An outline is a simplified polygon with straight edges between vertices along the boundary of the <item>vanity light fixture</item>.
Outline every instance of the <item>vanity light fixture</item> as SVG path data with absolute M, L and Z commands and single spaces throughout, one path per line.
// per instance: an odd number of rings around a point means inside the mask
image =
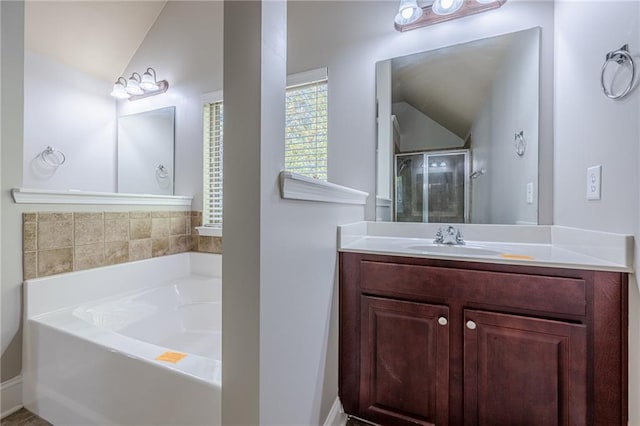
M 168 90 L 169 85 L 167 80 L 157 81 L 156 72 L 153 68 L 148 68 L 141 77 L 138 72 L 133 72 L 130 78 L 119 77 L 115 83 L 112 91 L 110 95 L 118 99 L 128 99 L 132 101 L 159 94 L 164 93 Z
M 419 7 L 415 0 L 401 0 L 399 11 L 394 20 L 396 30 L 402 32 L 451 20 L 483 12 L 499 8 L 508 0 L 435 0 L 433 3 L 426 6 Z M 421 9 L 422 13 L 411 13 L 404 11 L 410 6 L 402 7 L 408 3 L 412 3 Z M 397 17 L 412 16 L 412 20 L 407 19 L 403 20 Z

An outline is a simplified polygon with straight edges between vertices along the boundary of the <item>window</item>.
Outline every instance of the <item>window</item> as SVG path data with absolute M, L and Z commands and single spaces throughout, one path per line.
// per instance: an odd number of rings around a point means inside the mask
M 223 191 L 222 187 L 223 179 L 223 106 L 221 96 L 217 96 L 219 100 L 204 103 L 203 128 L 204 137 L 203 144 L 203 225 L 210 227 L 222 228 L 222 201 Z
M 314 80 L 291 85 L 287 88 L 286 99 L 286 126 L 285 149 L 285 170 L 327 181 L 327 85 L 326 68 L 323 75 L 319 76 Z M 287 80 L 291 81 L 296 76 L 292 76 Z
M 285 170 L 327 181 L 327 108 L 328 104 L 327 87 L 327 68 L 290 75 L 287 80 L 286 104 L 285 155 Z M 223 185 L 223 112 L 222 91 L 203 96 L 203 103 L 203 226 L 222 229 Z

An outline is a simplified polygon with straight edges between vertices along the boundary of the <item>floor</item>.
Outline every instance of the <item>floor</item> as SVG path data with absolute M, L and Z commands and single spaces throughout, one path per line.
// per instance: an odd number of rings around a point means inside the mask
M 51 424 L 32 413 L 23 408 L 18 411 L 8 416 L 0 421 L 0 426 L 52 426 Z

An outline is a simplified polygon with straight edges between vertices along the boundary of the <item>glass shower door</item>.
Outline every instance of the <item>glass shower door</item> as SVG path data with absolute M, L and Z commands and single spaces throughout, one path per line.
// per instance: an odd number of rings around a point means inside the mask
M 425 216 L 427 217 L 426 222 L 435 223 L 467 223 L 467 197 L 468 155 L 466 151 L 457 151 L 449 153 L 444 152 L 425 154 L 427 167 L 427 181 L 425 198 L 427 199 Z
M 468 222 L 468 183 L 469 163 L 467 150 L 425 152 L 410 154 L 396 154 L 395 159 L 396 180 L 395 189 L 395 209 L 396 221 L 403 222 L 460 223 Z

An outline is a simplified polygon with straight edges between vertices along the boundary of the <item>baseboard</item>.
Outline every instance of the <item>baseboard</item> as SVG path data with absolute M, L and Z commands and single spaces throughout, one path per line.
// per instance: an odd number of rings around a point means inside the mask
M 324 426 L 346 426 L 347 417 L 343 410 L 341 403 L 337 396 L 333 404 L 329 413 L 324 423 Z
M 4 418 L 9 415 L 17 411 L 23 407 L 22 398 L 22 376 L 20 375 L 1 383 L 0 388 L 0 418 Z

